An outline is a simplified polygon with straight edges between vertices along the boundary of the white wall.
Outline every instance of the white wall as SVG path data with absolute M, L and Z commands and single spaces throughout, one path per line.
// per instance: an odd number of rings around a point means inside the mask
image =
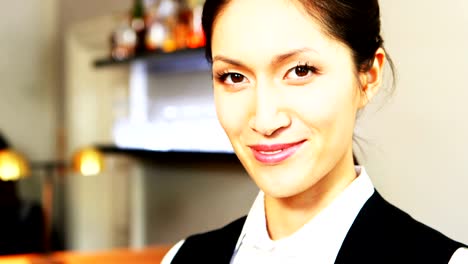
M 366 113 L 360 121 L 359 132 L 369 142 L 362 144 L 367 157 L 365 163 L 378 189 L 385 197 L 410 213 L 416 218 L 456 239 L 468 242 L 468 124 L 467 120 L 468 110 L 468 26 L 468 2 L 463 0 L 452 0 L 448 1 L 428 0 L 409 1 L 405 0 L 380 0 L 383 17 L 383 30 L 388 50 L 396 64 L 398 79 L 395 93 L 388 103 L 376 102 Z
M 0 9 L 0 34 L 2 38 L 0 45 L 0 128 L 11 142 L 14 147 L 22 151 L 28 158 L 44 160 L 53 158 L 55 154 L 56 133 L 55 128 L 56 78 L 55 71 L 57 67 L 54 51 L 58 44 L 56 39 L 57 29 L 57 9 L 56 0 L 35 1 L 31 0 L 9 1 L 7 5 Z
M 65 30 L 70 26 L 76 23 L 82 22 L 88 19 L 92 19 L 100 16 L 126 12 L 126 11 L 130 9 L 134 1 L 128 0 L 101 0 L 97 1 L 93 0 L 82 0 L 78 1 L 72 0 L 60 0 L 61 19 L 61 23 Z

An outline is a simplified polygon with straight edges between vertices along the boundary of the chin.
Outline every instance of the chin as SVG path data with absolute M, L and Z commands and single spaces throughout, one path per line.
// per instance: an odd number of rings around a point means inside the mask
M 301 193 L 303 193 L 299 190 L 294 190 L 282 188 L 278 189 L 268 188 L 260 188 L 264 193 L 266 196 L 277 199 L 283 199 L 293 197 Z
M 304 185 L 300 186 L 267 186 L 263 186 L 259 188 L 265 193 L 266 196 L 272 197 L 270 198 L 282 199 L 294 197 L 303 193 L 310 187 L 304 187 Z
M 315 181 L 311 181 L 311 179 L 305 175 L 301 177 L 299 175 L 301 174 L 295 174 L 295 177 L 291 177 L 291 173 L 284 172 L 279 174 L 269 173 L 265 173 L 254 175 L 256 177 L 252 177 L 256 183 L 259 188 L 267 195 L 274 198 L 287 198 L 295 196 L 300 194 L 311 188 L 314 185 Z

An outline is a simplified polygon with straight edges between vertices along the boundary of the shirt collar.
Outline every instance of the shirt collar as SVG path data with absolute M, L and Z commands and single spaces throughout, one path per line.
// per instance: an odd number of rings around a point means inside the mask
M 311 249 L 320 248 L 321 254 L 329 256 L 335 258 L 348 231 L 362 207 L 374 192 L 374 187 L 364 167 L 355 167 L 358 177 L 328 206 L 296 232 L 290 236 L 276 241 L 272 241 L 267 233 L 264 204 L 264 193 L 260 191 L 248 215 L 242 231 L 236 246 L 236 253 L 240 247 L 245 246 L 267 251 L 278 250 L 285 254 L 292 255 L 303 254 L 311 251 Z

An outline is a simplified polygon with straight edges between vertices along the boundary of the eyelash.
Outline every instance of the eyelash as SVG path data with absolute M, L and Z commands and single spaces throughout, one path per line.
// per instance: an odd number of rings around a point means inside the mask
M 313 74 L 317 74 L 318 73 L 318 69 L 316 67 L 312 66 L 309 65 L 309 62 L 306 62 L 305 64 L 301 64 L 300 61 L 297 66 L 287 71 L 286 76 L 293 71 L 298 69 L 299 68 L 304 68 L 304 69 L 309 71 Z
M 216 79 L 222 82 L 226 82 L 225 81 L 229 75 L 235 74 L 234 72 L 224 71 L 222 72 L 216 73 Z

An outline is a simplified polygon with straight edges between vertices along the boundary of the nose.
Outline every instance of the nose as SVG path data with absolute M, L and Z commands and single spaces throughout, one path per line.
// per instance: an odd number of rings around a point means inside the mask
M 249 121 L 249 125 L 251 129 L 265 136 L 271 136 L 281 129 L 290 126 L 291 120 L 285 109 L 282 105 L 281 94 L 274 90 L 274 88 L 270 89 L 266 88 L 257 88 L 255 104 L 255 111 Z

